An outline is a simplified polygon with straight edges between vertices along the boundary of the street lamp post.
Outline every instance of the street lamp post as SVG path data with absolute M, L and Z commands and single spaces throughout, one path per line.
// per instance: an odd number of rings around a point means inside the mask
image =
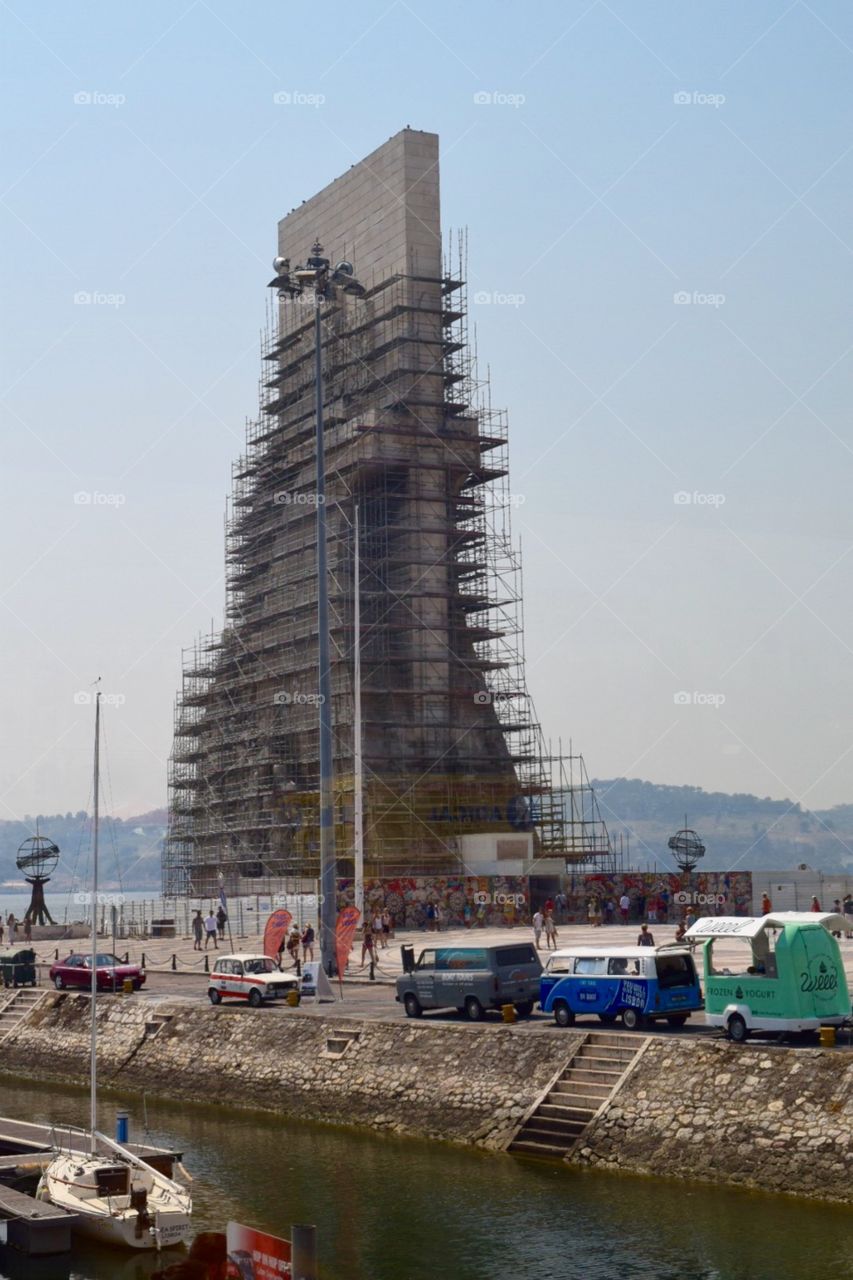
M 305 265 L 291 268 L 289 259 L 277 257 L 273 264 L 276 275 L 268 287 L 276 288 L 279 297 L 294 299 L 309 291 L 313 294 L 315 359 L 314 364 L 315 387 L 316 515 L 317 538 L 318 624 L 319 762 L 320 876 L 319 926 L 321 959 L 324 970 L 329 974 L 334 973 L 335 959 L 334 935 L 336 915 L 336 860 L 333 781 L 332 697 L 327 557 L 327 524 L 325 498 L 325 451 L 323 409 L 324 396 L 322 334 L 322 302 L 340 291 L 361 296 L 365 291 L 355 278 L 352 263 L 342 260 L 332 269 L 330 260 L 324 257 L 322 245 L 317 240 Z

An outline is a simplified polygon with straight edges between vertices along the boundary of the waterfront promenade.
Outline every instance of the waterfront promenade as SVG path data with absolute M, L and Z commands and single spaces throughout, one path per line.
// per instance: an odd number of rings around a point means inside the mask
M 482 946 L 533 940 L 532 930 L 527 926 L 459 929 L 431 933 L 419 930 L 400 931 L 385 950 L 378 950 L 372 982 L 369 963 L 361 964 L 361 942 L 358 938 L 352 950 L 344 984 L 344 999 L 334 1004 L 303 1003 L 303 1009 L 330 1016 L 396 1019 L 405 1017 L 393 996 L 393 982 L 402 971 L 401 944 L 413 945 L 416 956 L 422 948 L 433 945 Z M 173 997 L 205 1001 L 208 976 L 204 968 L 205 954 L 194 950 L 191 937 L 171 939 L 116 940 L 116 952 L 122 957 L 127 953 L 131 962 L 145 961 L 148 979 L 141 995 L 151 998 Z M 581 945 L 634 946 L 640 928 L 636 924 L 593 927 L 581 924 L 561 926 L 558 931 L 558 947 Z M 60 959 L 74 950 L 85 951 L 90 946 L 86 939 L 67 943 L 40 941 L 33 944 L 40 964 L 40 983 L 48 984 L 47 970 L 58 949 Z M 721 962 L 735 967 L 745 954 L 741 943 L 719 941 L 714 950 Z M 262 950 L 262 928 L 233 938 L 233 950 L 254 952 Z M 849 988 L 853 989 L 853 940 L 841 939 L 841 949 Z M 659 924 L 650 926 L 658 944 L 674 940 L 675 925 Z M 227 933 L 225 941 L 206 953 L 211 969 L 217 956 L 228 953 L 231 949 Z M 553 1026 L 552 1019 L 537 1013 L 528 1021 L 518 1024 L 539 1028 Z M 455 1010 L 428 1015 L 426 1020 L 460 1019 Z M 705 1020 L 702 1014 L 694 1014 L 686 1029 L 702 1029 Z M 112 940 L 106 937 L 101 944 L 106 951 L 112 947 Z M 543 965 L 549 952 L 539 949 Z M 701 968 L 701 958 L 697 948 L 697 960 Z

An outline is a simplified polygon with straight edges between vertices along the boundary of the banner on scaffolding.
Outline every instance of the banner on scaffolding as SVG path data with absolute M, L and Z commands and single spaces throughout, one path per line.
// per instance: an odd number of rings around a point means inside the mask
M 282 943 L 286 940 L 292 920 L 292 915 L 287 909 L 278 909 L 269 916 L 264 931 L 263 946 L 264 954 L 277 961 Z

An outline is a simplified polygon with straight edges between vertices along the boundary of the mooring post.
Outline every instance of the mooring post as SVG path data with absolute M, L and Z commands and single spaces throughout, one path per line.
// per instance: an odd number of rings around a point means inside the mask
M 317 1260 L 316 1225 L 294 1224 L 291 1228 L 291 1267 L 293 1280 L 317 1280 Z
M 207 954 L 205 954 L 204 959 L 204 972 L 209 974 L 209 960 Z
M 171 959 L 171 967 L 172 971 L 176 971 L 177 967 L 177 958 L 175 953 L 173 953 Z

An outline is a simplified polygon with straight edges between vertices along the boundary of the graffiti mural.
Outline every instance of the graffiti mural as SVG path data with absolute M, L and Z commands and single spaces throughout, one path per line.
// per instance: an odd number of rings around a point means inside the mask
M 426 930 L 429 926 L 428 905 L 434 907 L 436 927 L 487 927 L 530 922 L 528 877 L 472 876 L 424 877 L 405 877 L 383 880 L 364 880 L 365 918 L 387 907 L 397 928 Z M 338 908 L 354 903 L 354 880 L 338 880 Z

